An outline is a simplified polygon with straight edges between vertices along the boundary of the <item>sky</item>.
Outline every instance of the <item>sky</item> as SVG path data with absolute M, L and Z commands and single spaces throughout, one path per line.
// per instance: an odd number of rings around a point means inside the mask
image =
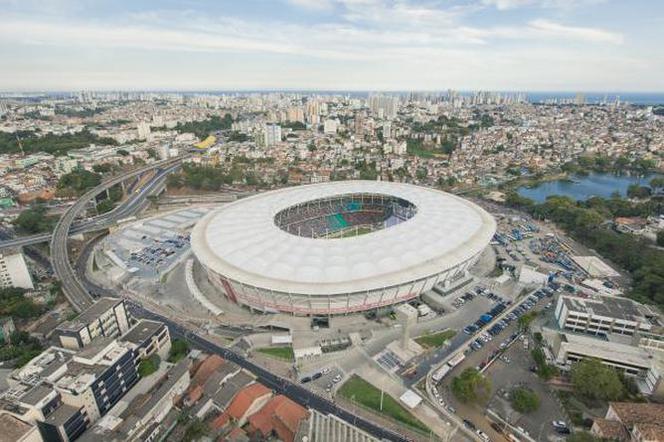
M 0 91 L 157 90 L 421 90 L 582 91 L 633 91 L 664 92 L 664 0 L 209 0 L 151 1 L 137 0 L 0 0 Z

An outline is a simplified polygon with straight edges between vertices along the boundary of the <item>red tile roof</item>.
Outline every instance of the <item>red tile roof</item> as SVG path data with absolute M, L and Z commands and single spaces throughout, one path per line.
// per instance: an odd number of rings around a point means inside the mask
M 254 383 L 244 388 L 238 392 L 229 405 L 226 411 L 230 416 L 237 420 L 243 417 L 256 400 L 271 394 L 271 390 L 259 383 Z
M 249 417 L 248 421 L 250 426 L 251 432 L 259 431 L 262 437 L 266 437 L 274 431 L 283 442 L 293 442 L 301 421 L 308 416 L 308 411 L 303 407 L 297 404 L 283 395 L 278 395 L 271 399 L 261 410 Z
M 201 385 L 209 378 L 211 374 L 219 368 L 224 363 L 224 359 L 219 356 L 215 354 L 206 358 L 199 366 L 196 370 L 191 382 L 192 385 Z

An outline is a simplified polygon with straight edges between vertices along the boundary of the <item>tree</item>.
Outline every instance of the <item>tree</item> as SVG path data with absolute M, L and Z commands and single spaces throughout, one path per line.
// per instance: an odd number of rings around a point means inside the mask
M 515 410 L 521 413 L 529 413 L 538 409 L 540 404 L 540 400 L 536 393 L 527 388 L 519 387 L 511 392 L 510 399 L 511 404 L 514 409 Z
M 172 341 L 171 349 L 170 349 L 168 361 L 171 362 L 177 362 L 186 356 L 189 351 L 189 347 L 186 341 L 180 339 L 176 339 Z
M 82 169 L 78 169 L 62 176 L 61 176 L 57 184 L 58 193 L 64 196 L 80 196 L 86 191 L 100 184 L 103 177 L 99 174 Z
M 650 195 L 651 189 L 647 187 L 636 184 L 630 184 L 627 190 L 628 197 L 632 198 L 641 199 L 648 198 Z
M 650 186 L 654 189 L 664 189 L 664 177 L 655 177 L 649 182 Z
M 661 230 L 657 232 L 657 234 L 656 241 L 658 246 L 663 247 L 664 247 L 664 230 Z
M 207 435 L 209 431 L 207 425 L 201 421 L 197 418 L 193 418 L 188 426 L 183 437 L 182 442 L 193 442 L 198 440 Z
M 109 211 L 113 210 L 114 206 L 114 205 L 113 201 L 109 199 L 105 199 L 96 205 L 96 208 L 99 214 L 101 214 L 109 212 Z
M 159 368 L 161 360 L 157 354 L 153 354 L 153 355 L 145 359 L 140 362 L 138 368 L 138 372 L 141 377 L 145 377 L 150 375 L 157 371 Z
M 467 403 L 475 402 L 475 403 L 487 401 L 491 391 L 491 381 L 474 368 L 466 368 L 460 375 L 453 378 L 451 386 L 451 389 L 456 398 L 462 402 Z
M 531 311 L 519 317 L 517 323 L 518 321 L 519 328 L 524 331 L 529 329 L 529 327 L 532 322 L 537 316 L 538 313 L 534 311 Z
M 32 208 L 29 208 L 21 212 L 17 218 L 12 222 L 20 232 L 31 234 L 46 232 L 52 230 L 57 219 L 56 217 L 46 215 L 47 209 L 45 206 L 39 205 Z
M 604 365 L 598 359 L 588 358 L 575 363 L 572 367 L 571 372 L 571 379 L 576 391 L 582 395 L 590 399 L 615 400 L 620 399 L 624 394 L 624 387 L 617 372 L 614 368 Z

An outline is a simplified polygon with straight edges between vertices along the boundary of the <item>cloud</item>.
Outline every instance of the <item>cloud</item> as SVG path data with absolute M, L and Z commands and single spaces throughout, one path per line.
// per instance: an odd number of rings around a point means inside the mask
M 294 6 L 299 7 L 306 9 L 313 10 L 329 10 L 333 8 L 333 0 L 287 0 L 288 3 Z
M 529 22 L 529 27 L 534 31 L 541 36 L 560 38 L 599 43 L 622 44 L 624 39 L 622 34 L 595 28 L 567 26 L 544 19 L 539 19 Z

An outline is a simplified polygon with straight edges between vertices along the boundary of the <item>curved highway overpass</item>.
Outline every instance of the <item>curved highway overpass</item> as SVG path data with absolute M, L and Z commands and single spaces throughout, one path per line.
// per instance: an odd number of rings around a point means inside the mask
M 117 184 L 156 168 L 166 169 L 156 176 L 165 176 L 179 165 L 183 157 L 178 157 L 152 164 L 126 173 L 110 179 L 90 190 L 80 197 L 60 218 L 53 231 L 50 244 L 51 258 L 55 274 L 61 281 L 64 295 L 76 310 L 80 311 L 92 305 L 93 301 L 91 296 L 79 280 L 69 260 L 67 242 L 74 219 L 83 211 L 90 200 L 100 193 Z M 107 225 L 102 223 L 110 221 L 115 222 L 141 207 L 145 202 L 145 198 L 154 190 L 156 181 L 152 180 L 149 185 L 142 187 L 129 201 L 123 208 L 123 210 L 110 212 L 112 215 L 102 220 L 91 220 L 90 230 L 96 230 Z

